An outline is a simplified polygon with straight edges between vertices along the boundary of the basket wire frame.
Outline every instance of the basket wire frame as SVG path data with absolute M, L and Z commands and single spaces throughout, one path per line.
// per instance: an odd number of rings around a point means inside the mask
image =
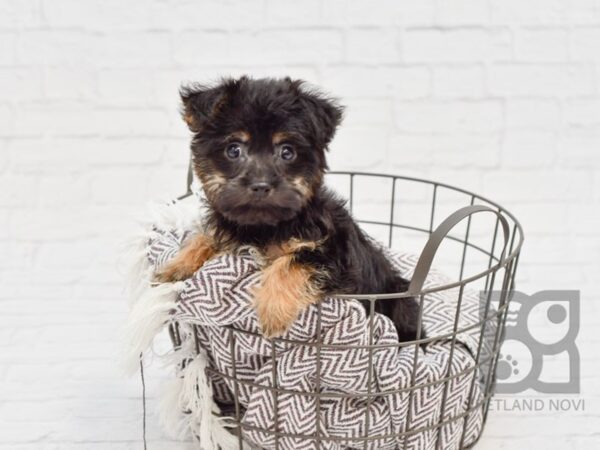
M 468 215 L 465 233 L 461 238 L 446 233 L 443 237 L 463 245 L 458 282 L 426 289 L 420 285 L 418 292 L 409 290 L 403 293 L 329 296 L 335 298 L 368 300 L 369 304 L 369 344 L 365 346 L 322 344 L 322 307 L 317 304 L 317 339 L 313 341 L 300 341 L 281 337 L 271 339 L 272 386 L 260 385 L 252 381 L 238 379 L 236 361 L 236 337 L 238 333 L 260 336 L 254 332 L 228 327 L 230 356 L 232 361 L 232 374 L 224 373 L 210 367 L 206 371 L 233 382 L 234 426 L 232 431 L 237 437 L 239 450 L 244 448 L 243 430 L 254 430 L 273 437 L 275 449 L 280 450 L 280 438 L 287 437 L 312 440 L 319 449 L 323 442 L 336 442 L 343 446 L 344 442 L 353 442 L 352 446 L 367 449 L 370 442 L 394 438 L 400 443 L 398 448 L 407 449 L 408 437 L 433 429 L 437 430 L 437 449 L 441 449 L 443 427 L 447 424 L 464 419 L 459 448 L 471 448 L 477 443 L 484 429 L 496 380 L 496 369 L 510 300 L 514 291 L 515 277 L 524 236 L 521 226 L 514 216 L 494 202 L 471 192 L 442 183 L 412 177 L 358 172 L 330 172 L 329 175 L 346 177 L 349 189 L 348 204 L 350 212 L 355 212 L 355 178 L 386 179 L 391 180 L 392 186 L 389 221 L 356 219 L 358 223 L 364 225 L 380 225 L 388 227 L 388 247 L 392 246 L 394 229 L 403 229 L 422 233 L 430 237 L 435 233 L 434 224 L 441 190 L 445 190 L 467 195 L 469 206 L 484 205 L 497 215 L 490 247 L 486 249 L 470 241 L 472 213 Z M 284 394 L 315 397 L 315 418 L 319 417 L 322 399 L 331 398 L 356 398 L 366 400 L 364 436 L 354 437 L 325 436 L 322 432 L 320 421 L 316 419 L 316 433 L 312 435 L 280 432 L 279 427 L 279 395 Z M 407 424 L 410 424 L 415 391 L 434 385 L 444 385 L 440 416 L 437 424 L 406 430 L 400 433 L 370 435 L 370 409 L 373 398 L 392 394 L 408 392 Z M 321 392 L 321 350 L 332 348 L 338 349 L 361 348 L 368 350 L 368 394 L 345 394 L 334 392 Z M 376 301 L 401 301 L 411 295 L 420 304 L 416 340 L 391 344 L 373 345 L 374 315 Z M 301 346 L 316 347 L 316 377 L 313 391 L 300 392 L 279 388 L 277 377 L 277 342 Z M 415 347 L 410 387 L 372 393 L 373 358 L 377 349 Z M 396 185 L 399 180 L 431 186 L 431 205 L 428 224 L 426 228 L 397 223 L 395 219 Z M 426 294 L 450 289 L 458 287 L 458 298 L 451 334 L 422 337 L 423 304 Z M 240 402 L 240 385 L 255 389 L 270 390 L 274 392 L 274 429 L 262 429 L 242 422 L 242 406 Z M 417 350 L 420 345 L 442 340 L 451 340 L 447 373 L 441 379 L 415 386 L 416 373 L 420 354 Z M 459 329 L 461 309 L 464 291 L 479 279 L 485 283 L 481 296 L 485 298 L 480 321 Z M 479 338 L 473 365 L 461 372 L 450 374 L 458 334 L 479 329 Z M 450 381 L 475 371 L 472 377 L 465 411 L 455 416 L 446 418 L 446 403 Z M 474 276 L 463 278 L 468 248 L 487 256 L 487 268 Z M 475 441 L 465 446 L 468 417 L 480 410 L 484 413 L 480 431 Z M 179 325 L 176 321 L 169 326 L 170 337 L 175 348 L 181 347 L 182 341 Z M 482 351 L 485 333 L 489 326 L 494 327 L 491 350 Z M 483 377 L 482 396 L 474 403 L 475 385 L 479 374 Z M 500 256 L 497 255 L 500 228 L 504 228 L 505 238 L 509 237 Z M 192 174 L 190 165 L 186 192 L 180 199 L 191 195 Z M 491 308 L 493 291 L 500 292 L 498 306 Z M 198 325 L 193 325 L 196 350 L 199 354 Z M 510 232 L 506 234 L 506 225 L 510 223 Z M 500 289 L 496 284 L 500 276 Z

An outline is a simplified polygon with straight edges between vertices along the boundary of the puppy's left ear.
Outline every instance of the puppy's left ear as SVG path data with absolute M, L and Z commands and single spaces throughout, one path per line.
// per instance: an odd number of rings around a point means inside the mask
M 301 91 L 300 98 L 309 113 L 309 117 L 318 146 L 322 149 L 326 149 L 334 136 L 337 128 L 343 119 L 343 107 L 334 100 L 326 97 L 320 93 L 315 91 Z

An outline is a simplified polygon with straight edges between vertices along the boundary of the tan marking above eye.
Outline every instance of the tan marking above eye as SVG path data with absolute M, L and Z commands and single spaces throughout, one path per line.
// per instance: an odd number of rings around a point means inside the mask
M 272 136 L 272 142 L 274 145 L 278 145 L 283 142 L 288 141 L 294 137 L 294 133 L 286 132 L 274 132 Z
M 226 140 L 229 141 L 238 141 L 240 142 L 245 143 L 249 142 L 251 137 L 250 135 L 251 134 L 246 131 L 241 130 L 232 133 L 227 136 Z

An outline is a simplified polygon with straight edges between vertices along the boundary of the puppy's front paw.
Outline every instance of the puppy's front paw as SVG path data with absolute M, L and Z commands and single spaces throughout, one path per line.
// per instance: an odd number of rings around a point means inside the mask
M 154 278 L 157 281 L 163 283 L 181 281 L 190 278 L 196 271 L 201 266 L 197 267 L 190 265 L 181 264 L 181 262 L 173 260 L 164 267 L 155 273 Z
M 287 293 L 283 290 L 284 286 L 279 287 L 275 292 L 272 287 L 263 283 L 261 287 L 257 289 L 255 299 L 255 306 L 259 323 L 263 336 L 270 338 L 279 337 L 287 331 L 297 317 L 300 311 L 300 305 Z
M 257 308 L 257 314 L 263 336 L 267 338 L 274 338 L 279 337 L 287 331 L 293 322 L 295 318 L 285 318 L 274 316 L 270 310 L 264 310 L 261 312 L 259 308 Z
M 292 256 L 286 255 L 275 259 L 270 265 L 263 269 L 261 283 L 255 293 L 255 307 L 263 335 L 268 338 L 281 336 L 287 331 L 303 309 L 307 306 L 318 301 L 320 294 L 318 289 L 311 283 L 312 268 L 292 263 Z
M 183 247 L 177 255 L 162 268 L 157 271 L 154 276 L 155 280 L 162 282 L 168 282 L 181 281 L 190 278 L 198 269 L 202 267 L 207 260 L 216 254 L 212 241 L 207 235 L 199 234 L 192 237 L 188 243 Z

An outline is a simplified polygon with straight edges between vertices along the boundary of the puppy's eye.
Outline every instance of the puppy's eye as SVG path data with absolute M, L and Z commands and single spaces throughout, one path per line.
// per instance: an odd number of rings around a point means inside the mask
M 240 157 L 242 153 L 242 148 L 240 144 L 238 143 L 234 143 L 230 144 L 226 147 L 225 152 L 226 156 L 230 159 L 236 159 Z
M 280 156 L 283 160 L 290 161 L 294 159 L 296 155 L 294 148 L 290 145 L 285 145 L 281 146 Z

